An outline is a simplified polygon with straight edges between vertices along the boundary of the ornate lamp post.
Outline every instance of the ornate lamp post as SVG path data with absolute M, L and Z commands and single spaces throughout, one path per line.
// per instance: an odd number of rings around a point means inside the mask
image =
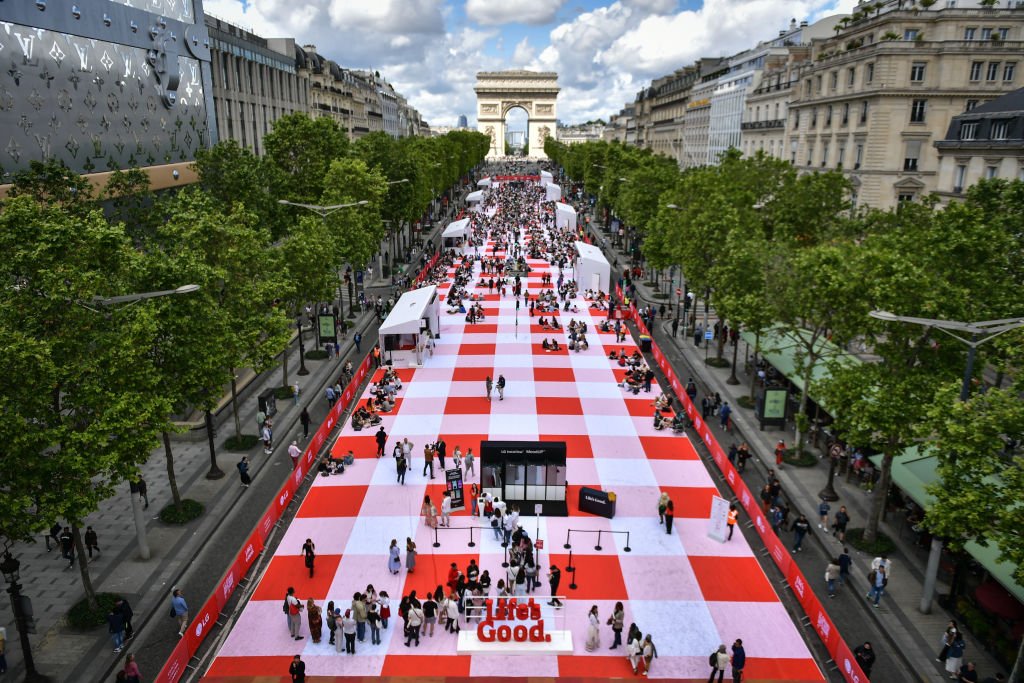
M 30 604 L 27 598 L 21 594 L 21 586 L 19 582 L 20 561 L 13 557 L 10 552 L 5 552 L 3 559 L 0 563 L 0 571 L 8 584 L 7 591 L 11 597 L 16 625 L 18 631 L 26 669 L 25 680 L 29 682 L 41 683 L 50 680 L 46 677 L 41 675 L 36 669 L 28 636 L 30 625 Z

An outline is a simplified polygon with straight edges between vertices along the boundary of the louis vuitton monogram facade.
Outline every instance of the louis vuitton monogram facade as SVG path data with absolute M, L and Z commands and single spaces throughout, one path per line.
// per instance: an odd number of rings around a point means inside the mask
M 197 150 L 209 145 L 216 137 L 210 81 L 210 46 L 200 0 L 90 0 L 84 3 L 67 0 L 22 0 L 0 3 L 0 167 L 5 174 L 26 168 L 31 161 L 56 158 L 78 173 L 102 175 L 117 169 L 145 167 L 158 187 L 187 181 L 192 174 L 188 167 Z

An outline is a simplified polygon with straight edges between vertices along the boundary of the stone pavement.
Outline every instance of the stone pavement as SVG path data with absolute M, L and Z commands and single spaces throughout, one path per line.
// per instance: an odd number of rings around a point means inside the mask
M 882 523 L 882 530 L 896 542 L 897 550 L 889 557 L 894 561 L 893 576 L 877 610 L 863 597 L 868 589 L 867 574 L 872 557 L 849 546 L 853 564 L 850 587 L 842 589 L 833 601 L 828 598 L 823 579 L 812 586 L 851 648 L 870 639 L 878 656 L 871 681 L 948 681 L 942 665 L 936 661 L 941 635 L 952 616 L 934 600 L 930 615 L 922 614 L 918 608 L 923 589 L 923 573 L 928 551 L 913 544 L 912 534 L 904 526 L 901 513 L 895 513 Z M 738 385 L 727 384 L 731 369 L 705 365 L 705 349 L 697 347 L 681 328 L 677 337 L 672 336 L 671 318 L 657 320 L 651 333 L 682 381 L 693 376 L 702 395 L 718 392 L 733 408 L 733 428 L 726 434 L 718 426 L 718 420 L 711 420 L 722 447 L 746 441 L 755 457 L 751 459 L 743 476 L 755 496 L 766 481 L 767 470 L 774 467 L 773 446 L 781 438 L 792 444 L 795 435 L 789 427 L 785 432 L 771 428 L 761 431 L 752 411 L 739 406 L 738 398 L 749 394 L 750 378 L 742 369 L 743 359 L 752 354 L 741 339 L 738 357 Z M 808 578 L 823 577 L 827 560 L 841 552 L 841 545 L 830 533 L 817 529 L 819 492 L 824 488 L 828 474 L 827 458 L 810 468 L 788 466 L 777 473 L 793 511 L 791 520 L 803 512 L 812 523 L 812 533 L 802 552 L 792 554 Z M 831 503 L 832 514 L 845 504 L 851 516 L 850 528 L 863 526 L 873 498 L 861 488 L 837 474 L 833 483 L 840 500 Z M 981 679 L 1003 670 L 968 632 L 964 662 L 975 661 Z M 629 257 L 611 247 L 609 235 L 598 228 L 594 232 L 598 244 L 605 240 L 604 250 L 609 261 L 623 267 Z M 653 290 L 637 281 L 637 306 L 668 304 L 670 300 L 656 299 Z M 784 531 L 781 538 L 787 546 L 791 544 L 791 533 Z M 937 593 L 948 591 L 948 586 L 940 582 Z M 712 326 L 717 319 L 712 309 L 709 320 Z M 781 579 L 777 587 L 781 590 L 789 590 Z M 731 358 L 731 348 L 726 347 L 725 358 Z M 744 531 L 756 535 L 751 528 Z
M 243 453 L 226 451 L 222 442 L 234 432 L 231 407 L 222 408 L 215 417 L 215 437 L 218 463 L 225 476 L 214 481 L 204 478 L 210 467 L 210 453 L 204 431 L 200 440 L 171 439 L 175 473 L 181 496 L 202 502 L 207 509 L 199 519 L 179 528 L 161 523 L 157 513 L 171 501 L 164 447 L 156 447 L 140 471 L 148 486 L 149 503 L 145 511 L 151 558 L 140 560 L 128 484 L 81 523 L 97 530 L 101 552 L 88 565 L 96 591 L 121 593 L 133 606 L 136 636 L 121 655 L 114 655 L 105 627 L 81 632 L 67 627 L 66 612 L 84 596 L 77 566 L 70 569 L 56 549 L 48 553 L 41 533 L 37 543 L 15 545 L 11 551 L 21 562 L 22 593 L 32 600 L 37 634 L 30 636 L 37 670 L 57 681 L 109 680 L 127 652 L 135 652 L 145 679 L 155 675 L 177 641 L 166 613 L 170 590 L 180 584 L 192 608 L 199 609 L 292 469 L 286 450 L 292 439 L 301 439 L 300 408 L 293 400 L 278 400 L 273 453 L 264 455 L 261 443 L 248 452 L 253 486 L 241 489 L 235 465 Z M 310 374 L 300 377 L 296 336 L 289 349 L 289 384 L 300 383 L 300 404 L 310 408 L 312 434 L 328 413 L 322 389 L 337 379 L 344 360 L 351 359 L 356 366 L 376 342 L 377 321 L 371 309 L 349 322 L 362 332 L 361 354 L 355 352 L 351 328 L 335 359 L 305 362 Z M 282 384 L 281 362 L 239 390 L 239 413 L 243 433 L 256 433 L 257 394 Z M 7 627 L 7 656 L 11 680 L 24 673 L 23 657 L 9 599 L 0 601 L 0 626 Z M 379 294 L 387 298 L 392 290 L 389 278 L 366 282 L 367 298 Z M 438 242 L 440 231 L 447 224 L 446 215 L 422 239 Z M 408 269 L 418 273 L 421 250 L 416 249 Z M 307 350 L 315 345 L 314 334 L 306 329 Z

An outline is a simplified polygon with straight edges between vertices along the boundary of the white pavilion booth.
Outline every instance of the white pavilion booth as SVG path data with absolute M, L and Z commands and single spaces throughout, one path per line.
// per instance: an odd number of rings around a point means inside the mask
M 547 171 L 541 170 L 539 183 L 541 186 L 545 186 L 548 184 L 553 183 L 553 174 Z
M 555 205 L 556 211 L 556 227 L 564 227 L 568 226 L 570 229 L 575 230 L 577 225 L 577 215 L 575 210 L 572 206 L 557 201 Z
M 476 182 L 477 186 L 486 188 L 492 186 L 492 181 L 490 177 L 486 177 L 481 179 Z
M 472 210 L 479 212 L 484 198 L 484 190 L 478 190 L 468 194 L 466 197 L 467 206 Z
M 446 250 L 451 249 L 457 249 L 459 253 L 463 253 L 468 243 L 468 234 L 470 231 L 470 223 L 471 219 L 467 217 L 453 222 L 446 227 L 442 233 L 441 240 L 442 248 Z
M 439 334 L 440 326 L 440 306 L 436 285 L 431 285 L 407 292 L 402 295 L 378 330 L 384 361 L 390 363 L 395 367 L 413 367 L 422 365 L 428 345 L 433 345 L 433 338 Z
M 604 255 L 598 247 L 581 241 L 575 241 L 575 247 L 579 255 L 574 265 L 574 276 L 581 290 L 592 289 L 608 293 L 610 288 L 611 267 Z
M 553 183 L 549 183 L 545 185 L 546 195 L 546 201 L 559 201 L 562 197 L 562 193 L 559 185 Z

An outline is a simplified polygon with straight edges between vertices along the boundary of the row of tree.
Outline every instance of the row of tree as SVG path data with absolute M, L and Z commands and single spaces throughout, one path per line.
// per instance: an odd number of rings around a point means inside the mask
M 237 369 L 267 370 L 286 349 L 303 303 L 331 300 L 342 266 L 364 267 L 389 234 L 412 225 L 440 193 L 456 183 L 484 158 L 489 140 L 479 133 L 458 131 L 443 137 L 396 140 L 380 132 L 351 143 L 332 120 L 298 114 L 282 118 L 265 138 L 266 157 L 258 158 L 229 140 L 197 155 L 198 184 L 176 192 L 153 195 L 141 170 L 119 172 L 97 193 L 86 180 L 56 163 L 38 164 L 14 177 L 11 195 L 0 204 L 0 283 L 0 348 L 8 366 L 0 386 L 0 543 L 25 542 L 60 519 L 71 523 L 85 594 L 95 601 L 78 526 L 123 484 L 134 480 L 162 436 L 174 501 L 179 504 L 170 439 L 175 416 L 188 410 L 213 411 L 229 385 L 234 399 Z M 114 295 L 171 290 L 186 284 L 200 285 L 197 292 L 120 307 L 106 307 L 100 300 Z M 322 217 L 281 201 L 320 205 L 354 205 Z M 234 405 L 234 430 L 241 437 L 241 425 Z
M 877 309 L 901 315 L 955 321 L 985 321 L 1024 317 L 1024 182 L 989 179 L 971 188 L 964 199 L 942 207 L 935 201 L 908 203 L 887 211 L 850 206 L 850 180 L 839 171 L 800 174 L 787 162 L 762 155 L 745 158 L 732 149 L 715 165 L 679 171 L 672 161 L 631 147 L 600 142 L 567 147 L 549 139 L 545 151 L 602 206 L 622 218 L 639 233 L 648 267 L 680 266 L 691 289 L 712 298 L 718 315 L 732 326 L 759 336 L 767 332 L 795 351 L 796 371 L 804 381 L 797 424 L 799 449 L 808 427 L 807 408 L 810 394 L 827 405 L 844 440 L 882 454 L 878 491 L 864 533 L 865 541 L 875 541 L 885 504 L 893 460 L 918 444 L 938 456 L 941 482 L 931 489 L 936 502 L 926 510 L 926 526 L 957 549 L 970 540 L 998 542 L 1004 559 L 1014 564 L 1016 581 L 1024 586 L 1024 544 L 1019 533 L 1022 524 L 1020 444 L 1024 438 L 1024 376 L 1024 334 L 1013 330 L 980 347 L 971 382 L 976 391 L 966 403 L 958 400 L 960 377 L 964 374 L 966 347 L 935 329 L 879 320 L 868 314 Z M 871 354 L 869 362 L 849 362 L 843 350 L 855 345 Z M 986 386 L 983 373 L 996 378 Z

